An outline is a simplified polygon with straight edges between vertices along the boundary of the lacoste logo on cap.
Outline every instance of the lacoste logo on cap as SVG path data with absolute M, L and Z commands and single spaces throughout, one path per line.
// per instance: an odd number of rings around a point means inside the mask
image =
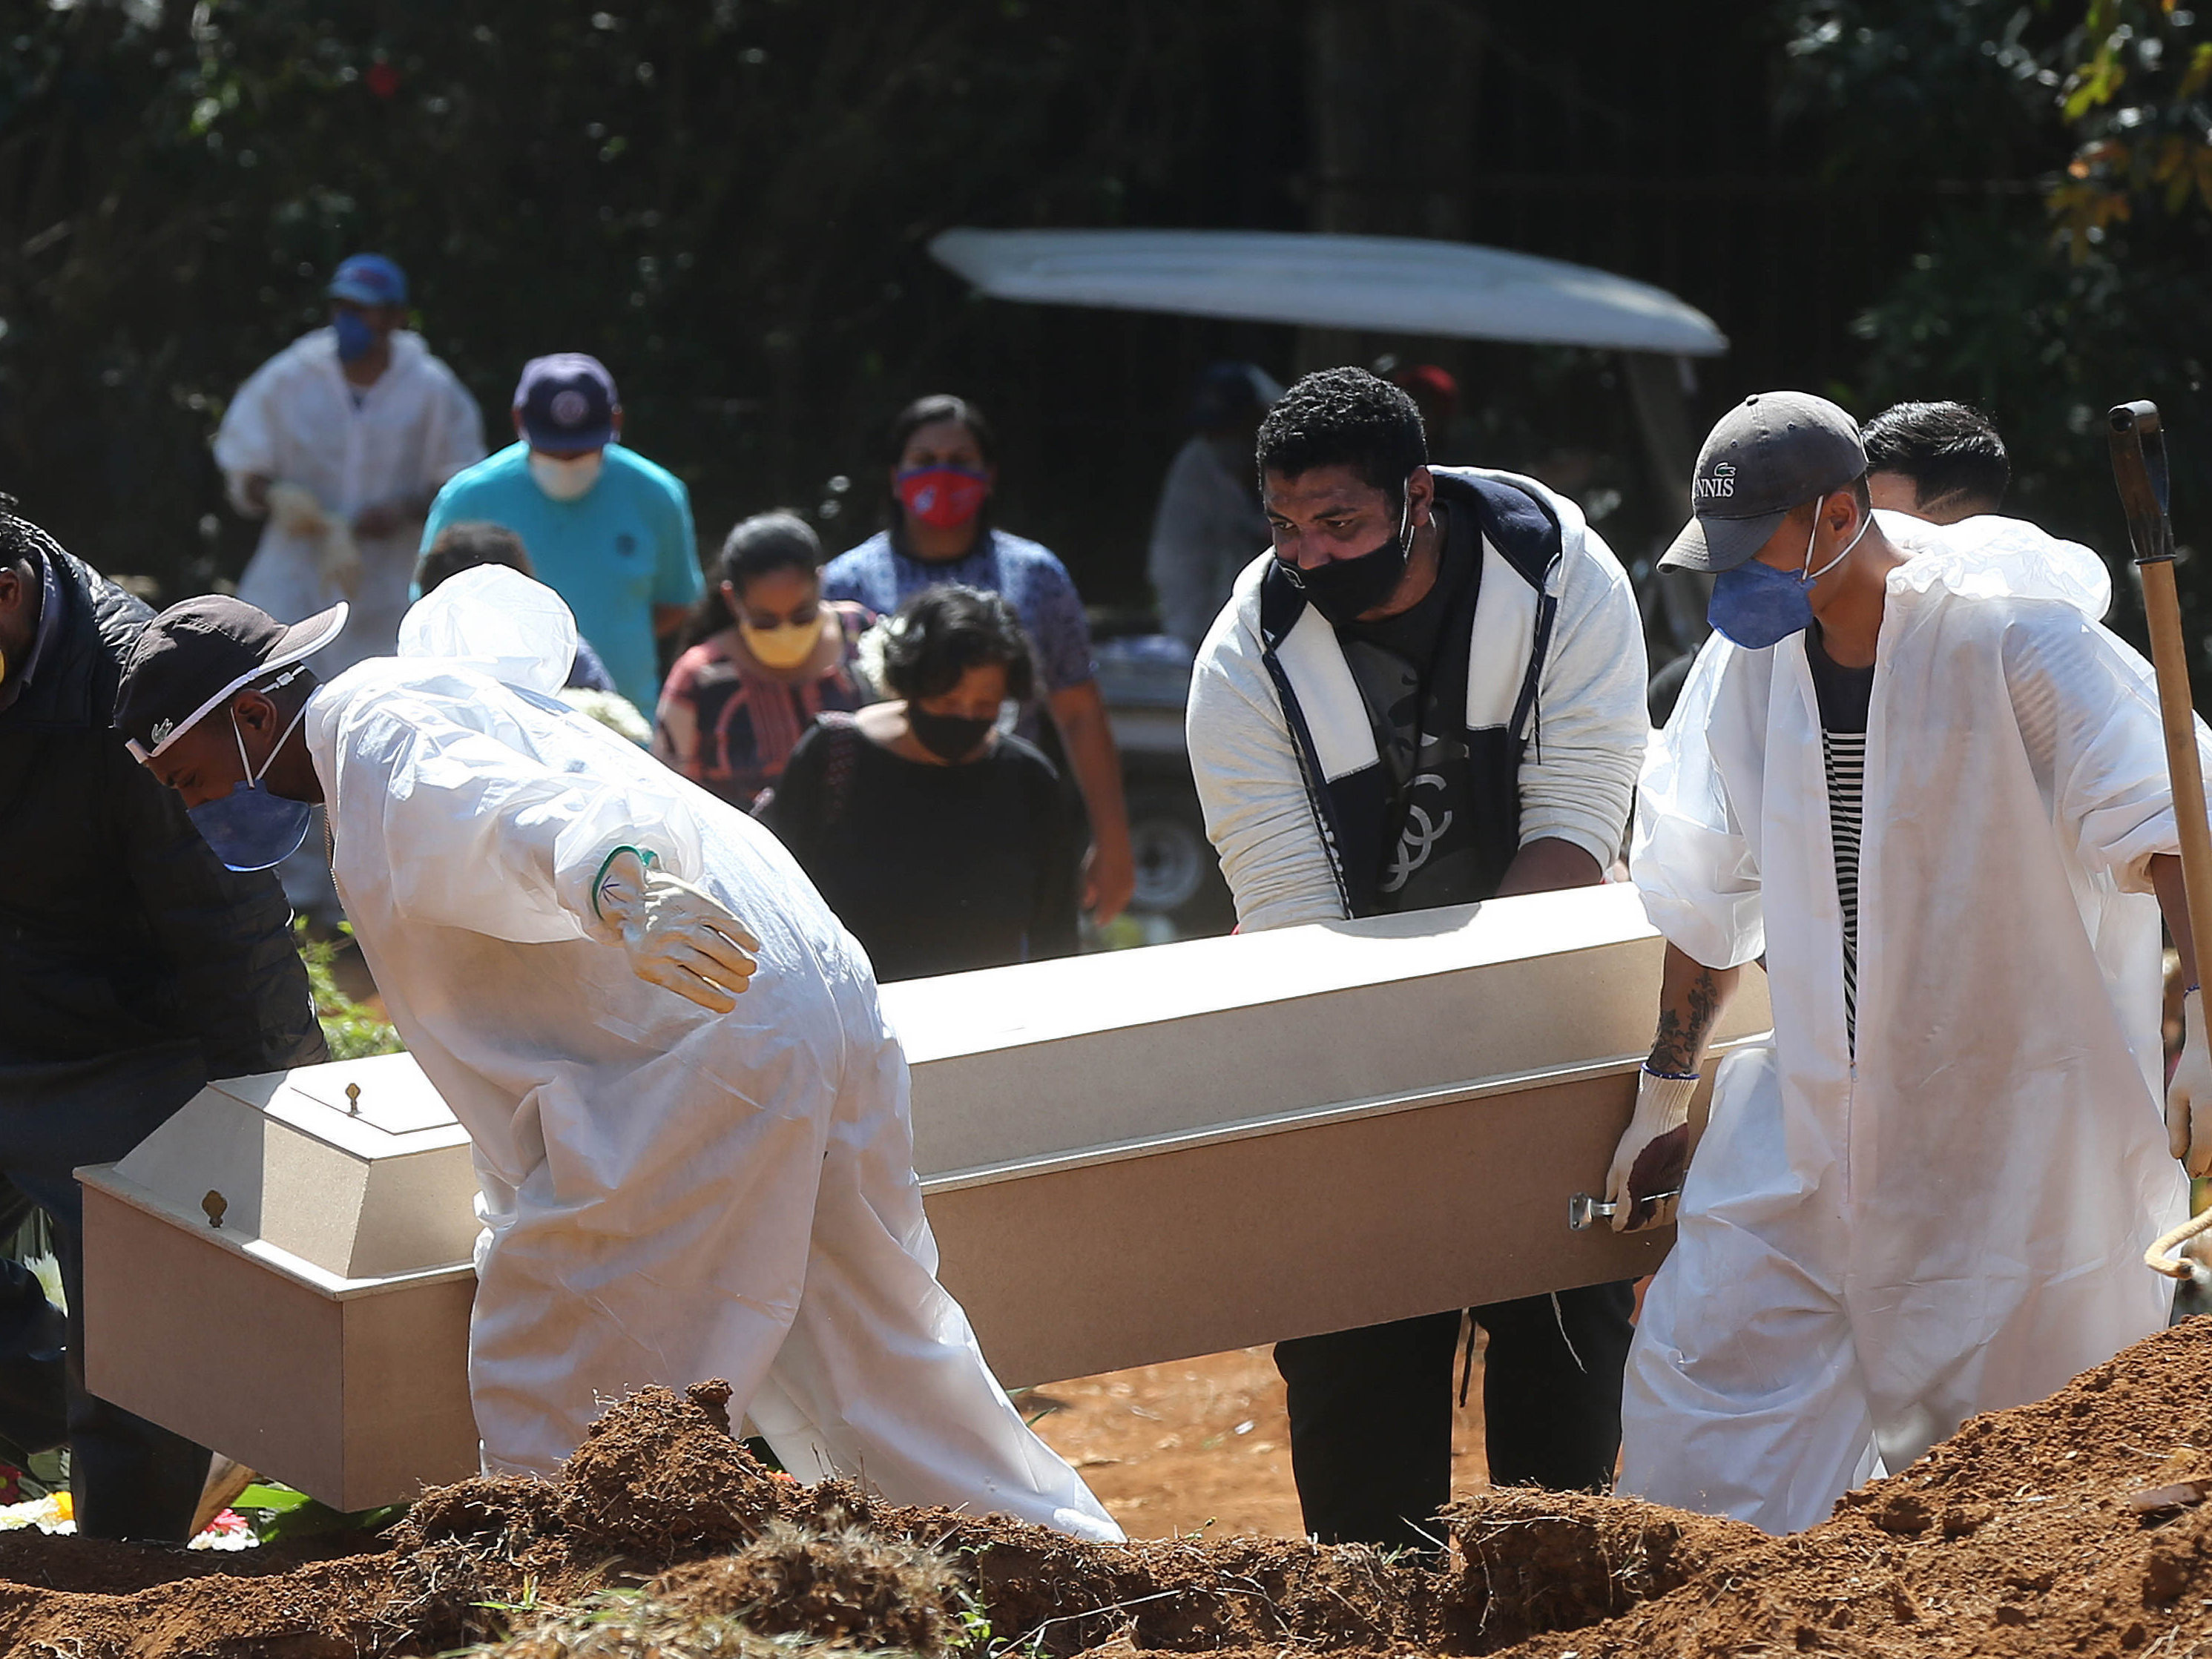
M 553 420 L 563 426 L 580 426 L 588 416 L 589 405 L 585 395 L 573 388 L 558 392 L 551 400 L 549 411 Z
M 175 730 L 173 720 L 164 718 L 154 726 L 151 734 L 156 746 L 165 743 Z
M 1730 463 L 1723 461 L 1714 465 L 1709 476 L 1693 480 L 1693 502 L 1729 498 L 1735 494 L 1735 470 Z

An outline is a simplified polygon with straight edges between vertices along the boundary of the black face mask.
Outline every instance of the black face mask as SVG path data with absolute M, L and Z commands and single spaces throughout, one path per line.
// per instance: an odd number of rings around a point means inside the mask
M 1302 569 L 1285 562 L 1284 568 L 1290 583 L 1305 593 L 1310 603 L 1332 624 L 1342 626 L 1387 600 L 1404 576 L 1410 552 L 1410 496 L 1401 509 L 1401 526 L 1397 536 L 1372 550 L 1353 557 L 1333 559 L 1310 569 Z
M 913 735 L 926 748 L 946 762 L 959 763 L 977 749 L 996 722 L 990 719 L 937 714 L 909 703 L 907 715 Z

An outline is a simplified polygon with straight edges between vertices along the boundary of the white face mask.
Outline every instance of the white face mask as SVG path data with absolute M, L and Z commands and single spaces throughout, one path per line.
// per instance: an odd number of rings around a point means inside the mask
M 532 450 L 528 457 L 529 473 L 540 489 L 551 499 L 564 501 L 576 500 L 592 489 L 604 467 L 604 452 L 595 451 L 569 459 L 560 459 Z

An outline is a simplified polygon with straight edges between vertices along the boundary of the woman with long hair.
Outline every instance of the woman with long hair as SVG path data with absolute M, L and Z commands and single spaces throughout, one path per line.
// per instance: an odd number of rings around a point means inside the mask
M 674 663 L 663 690 L 654 722 L 653 751 L 677 771 L 745 811 L 775 782 L 801 738 L 823 712 L 850 712 L 868 700 L 856 660 L 860 640 L 873 618 L 862 605 L 822 598 L 820 544 L 811 526 L 793 512 L 777 511 L 749 517 L 732 529 L 721 549 L 717 574 L 690 625 L 689 647 Z

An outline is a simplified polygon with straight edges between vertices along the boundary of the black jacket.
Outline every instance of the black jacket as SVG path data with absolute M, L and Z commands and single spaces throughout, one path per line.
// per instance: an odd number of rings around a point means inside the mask
M 122 665 L 150 614 L 147 607 L 46 540 L 59 613 L 30 680 L 0 715 L 0 1144 L 3 1157 L 20 1109 L 46 1105 L 117 1113 L 149 1127 L 208 1080 L 315 1062 L 326 1057 L 282 890 L 273 874 L 235 874 L 221 866 L 175 796 L 133 760 L 110 724 Z

